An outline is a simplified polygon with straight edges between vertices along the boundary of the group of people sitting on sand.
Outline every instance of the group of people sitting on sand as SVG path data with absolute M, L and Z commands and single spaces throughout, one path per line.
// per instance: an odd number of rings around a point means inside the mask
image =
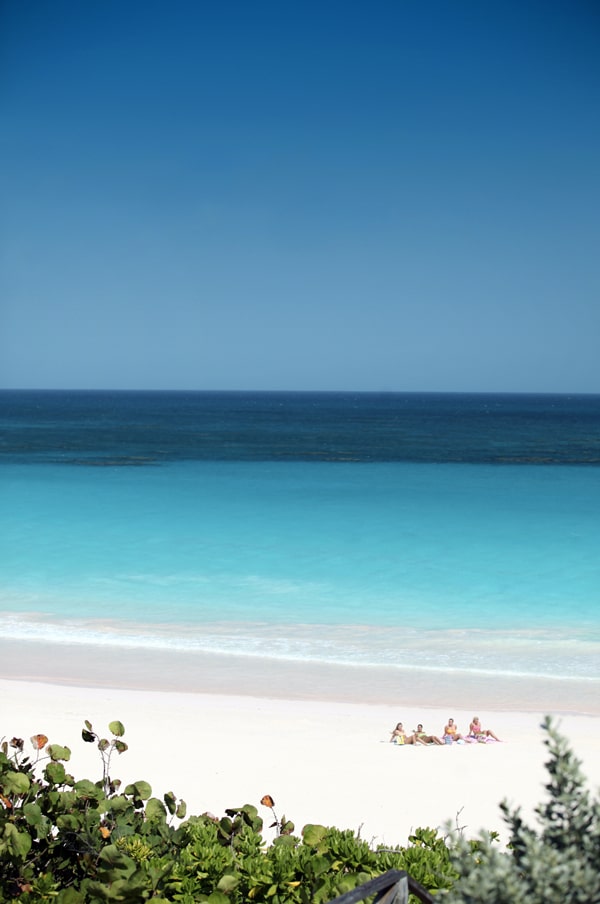
M 483 743 L 500 740 L 492 730 L 482 728 L 479 717 L 474 716 L 469 727 L 468 735 L 464 736 L 459 732 L 453 718 L 449 718 L 447 723 L 444 727 L 442 738 L 424 731 L 423 724 L 419 723 L 411 735 L 407 734 L 401 721 L 391 733 L 390 742 L 399 745 L 412 745 L 421 744 L 425 746 L 451 744 L 455 742 L 466 743 Z

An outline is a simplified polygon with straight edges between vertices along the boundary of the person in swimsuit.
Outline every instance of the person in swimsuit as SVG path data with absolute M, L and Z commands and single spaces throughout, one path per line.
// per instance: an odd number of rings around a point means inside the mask
M 414 733 L 415 742 L 426 746 L 430 744 L 440 745 L 444 744 L 439 737 L 425 733 L 423 728 L 423 724 L 419 723 Z
M 443 735 L 444 742 L 447 738 L 452 742 L 454 741 L 463 740 L 463 736 L 459 733 L 457 728 L 454 722 L 453 718 L 449 718 L 448 722 L 444 728 Z
M 414 735 L 407 736 L 405 731 L 401 722 L 399 722 L 391 733 L 390 742 L 400 745 L 416 744 Z
M 483 730 L 478 716 L 474 716 L 469 728 L 469 737 L 478 741 L 484 742 L 489 738 L 498 741 L 500 740 L 492 730 Z

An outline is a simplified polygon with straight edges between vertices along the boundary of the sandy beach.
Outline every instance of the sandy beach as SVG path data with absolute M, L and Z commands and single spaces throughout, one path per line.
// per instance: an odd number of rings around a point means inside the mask
M 101 772 L 98 750 L 81 740 L 82 721 L 89 719 L 98 733 L 106 734 L 108 721 L 118 719 L 124 722 L 129 750 L 114 762 L 111 775 L 124 781 L 149 780 L 157 797 L 170 790 L 188 802 L 188 814 L 206 812 L 221 816 L 227 807 L 256 804 L 268 827 L 273 815 L 259 803 L 265 793 L 274 797 L 276 814 L 293 820 L 298 833 L 306 823 L 318 823 L 356 830 L 366 841 L 388 845 L 405 844 L 411 831 L 420 826 L 443 827 L 448 821 L 473 836 L 483 827 L 506 835 L 498 804 L 505 797 L 530 819 L 544 792 L 546 750 L 540 726 L 545 710 L 443 708 L 414 703 L 408 690 L 393 703 L 328 699 L 286 699 L 280 695 L 249 695 L 238 673 L 238 693 L 210 693 L 101 686 L 82 670 L 78 683 L 74 675 L 28 680 L 9 678 L 4 658 L 2 670 L 0 736 L 27 738 L 40 731 L 72 750 L 70 771 L 77 778 L 99 779 Z M 464 733 L 474 713 L 502 739 L 502 743 L 424 747 L 399 747 L 389 743 L 390 731 L 401 720 L 409 731 L 422 721 L 427 731 L 439 735 L 450 714 Z M 556 707 L 557 717 L 582 762 L 592 790 L 600 785 L 600 717 L 575 713 Z M 160 672 L 149 684 L 160 685 Z

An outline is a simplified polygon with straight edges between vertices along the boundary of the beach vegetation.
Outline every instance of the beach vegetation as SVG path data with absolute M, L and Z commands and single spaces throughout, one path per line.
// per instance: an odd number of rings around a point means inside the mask
M 29 745 L 17 737 L 0 742 L 0 901 L 44 902 L 79 904 L 86 902 L 208 902 L 212 904 L 322 904 L 390 870 L 404 870 L 423 887 L 462 904 L 541 904 L 551 899 L 573 904 L 600 902 L 600 803 L 587 791 L 581 769 L 568 744 L 548 719 L 544 723 L 548 751 L 548 799 L 537 808 L 538 828 L 527 826 L 518 811 L 500 804 L 511 835 L 509 845 L 503 849 L 495 832 L 468 840 L 463 830 L 418 828 L 403 847 L 386 848 L 372 844 L 353 831 L 311 823 L 297 833 L 292 820 L 277 816 L 273 798 L 266 793 L 258 804 L 269 812 L 276 838 L 268 845 L 263 836 L 263 818 L 254 804 L 227 809 L 221 818 L 208 813 L 187 816 L 185 803 L 170 791 L 156 798 L 149 783 L 140 779 L 125 786 L 112 776 L 113 756 L 126 752 L 124 725 L 111 721 L 106 738 L 98 734 L 87 720 L 81 738 L 98 746 L 101 768 L 99 779 L 77 779 L 67 771 L 72 751 L 40 734 L 32 736 Z
M 98 746 L 102 774 L 98 780 L 77 779 L 67 771 L 72 751 L 39 734 L 29 739 L 34 753 L 29 756 L 23 739 L 13 738 L 0 744 L 0 901 L 49 902 L 56 904 L 82 904 L 86 902 L 209 902 L 213 904 L 304 904 L 325 902 L 391 869 L 408 869 L 414 878 L 429 889 L 449 888 L 454 877 L 447 846 L 435 830 L 419 829 L 404 848 L 375 847 L 351 831 L 309 823 L 297 836 L 292 820 L 277 816 L 273 797 L 265 794 L 259 804 L 270 811 L 275 837 L 272 845 L 264 842 L 262 817 L 254 804 L 227 809 L 221 818 L 208 813 L 186 818 L 186 804 L 171 792 L 156 798 L 148 781 L 139 780 L 124 786 L 112 776 L 113 755 L 126 752 L 125 728 L 119 721 L 109 723 L 107 737 L 101 736 L 87 720 L 82 731 L 82 741 Z
M 559 901 L 563 904 L 589 904 L 600 901 L 600 798 L 589 793 L 579 760 L 548 716 L 542 724 L 545 734 L 544 743 L 548 750 L 546 798 L 535 810 L 537 826 L 527 825 L 518 808 L 511 808 L 505 800 L 500 806 L 510 834 L 507 850 L 500 848 L 496 840 L 484 835 L 472 841 L 459 836 L 451 846 L 451 857 L 459 877 L 448 895 L 448 901 L 463 904 L 543 904 L 550 901 Z

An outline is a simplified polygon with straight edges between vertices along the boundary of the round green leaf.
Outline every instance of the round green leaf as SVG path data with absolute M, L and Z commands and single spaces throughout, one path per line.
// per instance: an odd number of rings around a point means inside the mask
M 109 729 L 112 734 L 118 737 L 122 737 L 125 732 L 125 728 L 123 724 L 119 721 L 113 721 L 109 723 Z
M 277 846 L 285 846 L 296 847 L 298 839 L 291 835 L 279 835 L 273 840 L 273 844 Z
M 234 890 L 238 886 L 240 881 L 239 876 L 227 874 L 226 873 L 219 881 L 217 885 L 217 890 L 227 894 Z
M 77 792 L 79 797 L 83 799 L 100 801 L 106 796 L 102 787 L 88 780 L 84 779 L 77 782 L 73 785 L 73 789 Z
M 149 820 L 156 819 L 164 819 L 166 816 L 166 809 L 163 803 L 158 798 L 150 798 L 147 802 L 145 810 L 146 816 Z
M 100 801 L 99 810 L 101 812 L 109 812 L 120 813 L 129 811 L 133 809 L 132 802 L 126 797 L 122 795 L 117 796 L 106 799 Z
M 148 800 L 152 793 L 151 785 L 144 781 L 137 781 L 127 786 L 124 791 L 125 794 L 133 795 L 142 800 Z
M 98 787 L 96 784 L 87 779 L 83 779 L 76 782 L 73 786 L 74 791 L 84 792 L 85 794 L 96 795 L 100 789 Z
M 24 815 L 28 824 L 35 826 L 40 824 L 43 820 L 42 812 L 40 806 L 36 803 L 31 802 L 24 805 L 23 810 Z
M 8 772 L 2 779 L 1 786 L 6 794 L 24 794 L 29 790 L 30 784 L 30 780 L 27 775 L 17 772 Z
M 216 891 L 211 893 L 207 899 L 207 904 L 230 904 L 230 900 L 226 895 L 219 891 Z
M 19 832 L 13 824 L 10 823 L 5 826 L 3 840 L 7 850 L 13 856 L 21 858 L 25 858 L 31 848 L 32 840 L 29 834 L 25 832 Z
M 305 844 L 312 846 L 318 845 L 324 838 L 327 832 L 327 828 L 321 825 L 308 824 L 304 826 L 302 831 L 303 839 Z
M 56 762 L 47 765 L 44 772 L 47 781 L 54 784 L 63 784 L 66 777 L 65 769 L 62 763 Z
M 70 760 L 71 754 L 71 750 L 67 747 L 56 744 L 48 745 L 47 751 L 53 761 L 57 761 L 59 760 L 66 761 Z

